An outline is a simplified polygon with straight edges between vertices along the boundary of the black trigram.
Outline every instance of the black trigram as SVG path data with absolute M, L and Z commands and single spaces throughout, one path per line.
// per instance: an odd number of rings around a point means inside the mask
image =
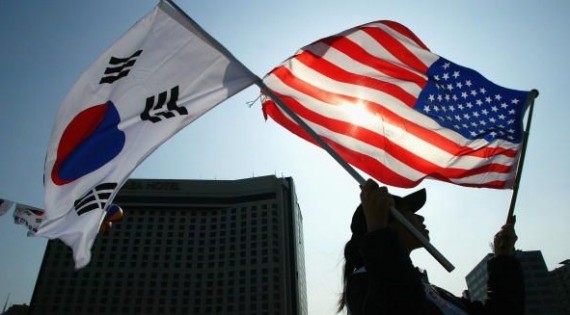
M 117 183 L 105 183 L 98 185 L 92 189 L 82 197 L 74 202 L 74 208 L 78 215 L 81 215 L 90 211 L 98 209 L 104 209 L 112 194 L 117 186 Z
M 179 88 L 180 87 L 176 86 L 170 90 L 170 98 L 167 103 L 167 98 L 168 94 L 166 91 L 159 94 L 158 98 L 155 103 L 155 96 L 152 96 L 146 99 L 145 110 L 140 116 L 143 121 L 146 120 L 150 121 L 153 123 L 159 122 L 163 119 L 171 118 L 176 116 L 176 112 L 179 115 L 186 115 L 189 113 L 185 107 L 178 107 L 177 104 L 178 98 Z M 166 107 L 164 106 L 166 103 Z
M 127 76 L 130 70 L 136 61 L 136 57 L 140 56 L 143 50 L 139 50 L 129 57 L 125 58 L 110 57 L 109 66 L 105 69 L 104 75 L 101 79 L 99 83 L 101 84 L 106 83 L 110 84 L 123 77 Z

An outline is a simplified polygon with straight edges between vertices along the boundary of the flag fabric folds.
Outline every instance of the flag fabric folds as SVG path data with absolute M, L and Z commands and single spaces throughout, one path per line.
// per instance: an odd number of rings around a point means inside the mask
M 36 234 L 48 238 L 59 238 L 73 249 L 76 269 L 85 266 L 90 260 L 90 250 L 106 211 L 111 202 L 132 171 L 156 148 L 185 126 L 224 100 L 252 84 L 257 77 L 232 58 L 226 56 L 181 12 L 162 0 L 155 8 L 139 21 L 93 63 L 80 77 L 61 104 L 52 132 L 45 163 L 45 211 L 44 219 Z
M 319 40 L 303 48 L 265 76 L 262 82 L 333 148 L 344 160 L 385 184 L 405 188 L 414 187 L 427 177 L 460 185 L 503 189 L 512 188 L 522 145 L 523 117 L 527 107 L 529 92 L 512 90 L 498 86 L 471 69 L 460 66 L 433 53 L 407 27 L 392 21 L 377 21 L 347 30 L 336 35 Z M 262 91 L 263 110 L 265 114 L 295 134 L 315 144 L 314 140 Z

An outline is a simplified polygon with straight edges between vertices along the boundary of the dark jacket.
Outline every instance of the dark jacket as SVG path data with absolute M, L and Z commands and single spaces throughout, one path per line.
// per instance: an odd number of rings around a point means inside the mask
M 440 307 L 426 296 L 427 289 L 444 303 L 451 304 L 451 308 L 458 308 L 471 315 L 518 314 L 524 314 L 524 287 L 521 266 L 515 258 L 504 256 L 492 258 L 488 263 L 489 278 L 488 283 L 488 300 L 484 303 L 471 301 L 456 297 L 443 289 L 425 284 L 422 280 L 422 275 L 413 265 L 408 254 L 399 241 L 395 232 L 389 229 L 384 229 L 367 234 L 359 243 L 359 249 L 364 261 L 365 272 L 357 272 L 352 275 L 348 282 L 346 298 L 348 308 L 351 315 L 428 314 L 444 314 Z

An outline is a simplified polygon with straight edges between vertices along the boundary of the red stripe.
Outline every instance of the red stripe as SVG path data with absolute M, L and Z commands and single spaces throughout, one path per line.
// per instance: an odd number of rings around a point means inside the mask
M 452 182 L 451 178 L 458 178 L 487 172 L 482 168 L 475 170 L 462 170 L 454 169 L 458 172 L 457 176 L 449 176 L 440 172 L 421 172 L 427 174 L 415 181 L 401 175 L 388 168 L 377 160 L 369 156 L 349 149 L 325 137 L 322 137 L 324 141 L 332 147 L 344 160 L 365 172 L 385 184 L 395 186 L 406 188 L 410 188 L 415 186 L 425 178 L 429 177 L 443 181 Z M 300 137 L 318 146 L 314 139 L 306 133 L 306 131 L 286 117 L 276 106 L 272 101 L 269 100 L 263 103 L 263 110 L 265 114 L 271 116 L 275 121 Z M 459 184 L 464 186 L 481 187 L 504 188 L 506 182 L 497 180 L 492 182 L 476 184 Z M 438 168 L 444 171 L 450 171 L 450 169 L 443 169 L 429 162 L 425 161 L 432 170 Z M 291 108 L 295 108 L 290 102 L 291 98 L 282 97 Z M 404 150 L 394 145 L 398 153 L 402 153 Z M 295 112 L 304 118 L 307 117 L 300 112 Z M 403 160 L 410 161 L 410 157 L 404 157 Z M 384 137 L 376 135 L 377 139 Z M 412 157 L 414 155 L 406 151 Z M 415 157 L 419 160 L 422 159 Z
M 377 28 L 368 27 L 363 29 L 363 31 L 370 35 L 373 38 L 396 58 L 401 61 L 405 64 L 414 69 L 425 74 L 429 68 L 421 60 L 399 41 L 384 30 Z
M 383 81 L 370 77 L 356 74 L 349 72 L 326 60 L 320 58 L 310 51 L 304 51 L 304 52 L 296 56 L 295 59 L 312 69 L 336 81 L 352 84 L 373 89 L 384 92 L 401 100 L 408 106 L 413 107 L 417 99 L 414 95 L 410 94 L 398 85 L 388 82 Z
M 424 49 L 429 51 L 429 49 L 412 31 L 403 25 L 393 21 L 386 20 L 382 21 L 378 21 L 378 23 L 381 23 L 391 28 L 401 34 L 407 37 L 411 40 L 415 42 L 416 44 Z
M 389 110 L 380 104 L 348 96 L 325 91 L 306 82 L 296 77 L 286 67 L 279 67 L 271 73 L 291 88 L 299 92 L 310 96 L 332 106 L 344 104 L 355 104 L 359 103 L 366 107 L 372 114 L 376 114 L 389 124 L 403 129 L 421 139 L 453 155 L 464 156 L 470 156 L 482 158 L 501 154 L 511 158 L 515 157 L 517 152 L 513 150 L 501 148 L 491 148 L 487 147 L 476 149 L 461 146 L 433 131 L 428 130 L 410 121 L 405 119 Z
M 386 76 L 405 81 L 414 82 L 422 89 L 426 84 L 426 78 L 416 73 L 394 63 L 370 54 L 360 46 L 360 45 L 345 37 L 331 37 L 326 39 L 322 40 L 323 43 L 338 50 L 353 59 L 376 70 Z M 309 49 L 316 46 L 311 45 Z M 317 54 L 317 58 L 322 57 Z M 297 59 L 300 56 L 296 56 Z

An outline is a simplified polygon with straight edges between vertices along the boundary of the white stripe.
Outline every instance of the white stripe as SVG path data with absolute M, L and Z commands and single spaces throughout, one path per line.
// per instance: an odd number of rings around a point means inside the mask
M 415 83 L 410 81 L 400 80 L 381 72 L 376 69 L 362 63 L 358 60 L 350 57 L 333 47 L 331 47 L 323 43 L 319 43 L 307 48 L 308 50 L 320 57 L 322 59 L 330 62 L 342 69 L 348 72 L 378 80 L 389 83 L 395 84 L 399 86 L 415 98 L 419 95 L 422 89 Z M 414 70 L 408 67 L 403 67 L 426 80 L 428 78 L 422 73 Z M 301 63 L 295 59 L 291 59 L 296 62 Z
M 440 57 L 427 50 L 422 47 L 417 45 L 413 40 L 393 29 L 386 25 L 381 23 L 372 23 L 365 26 L 368 27 L 375 27 L 381 29 L 386 32 L 392 37 L 396 39 L 403 45 L 422 62 L 428 68 Z M 378 45 L 374 46 L 369 46 L 371 47 L 369 52 L 373 53 L 373 49 L 377 49 Z M 397 58 L 396 61 L 402 63 Z M 376 41 L 372 37 L 371 40 Z
M 418 70 L 412 68 L 405 64 L 395 56 L 373 37 L 363 30 L 366 28 L 378 28 L 388 33 L 391 37 L 395 39 L 408 49 L 414 55 L 423 62 L 426 67 L 430 66 L 440 57 L 420 47 L 409 38 L 385 25 L 380 23 L 371 23 L 361 27 L 351 29 L 336 35 L 336 37 L 344 37 L 348 39 L 359 46 L 371 55 L 402 67 L 415 73 Z M 302 48 L 306 50 L 315 44 L 312 44 Z
M 448 178 L 452 183 L 461 184 L 474 184 L 472 183 L 483 184 L 490 183 L 494 181 L 503 181 L 508 183 L 513 181 L 515 177 L 515 172 L 516 168 L 513 168 L 513 171 L 510 173 L 505 173 L 489 172 L 476 175 L 462 177 L 457 179 L 453 178 Z
M 381 105 L 394 111 L 395 108 L 409 107 L 398 98 L 384 92 L 361 86 L 362 85 L 345 83 L 334 80 L 307 66 L 295 59 L 291 59 L 284 67 L 289 68 L 295 77 L 303 81 L 307 82 L 320 89 L 338 94 L 379 103 L 378 99 L 383 101 Z M 275 74 L 272 74 L 263 80 L 267 82 L 269 87 L 269 78 Z M 424 115 L 417 113 L 418 117 L 423 117 Z M 420 94 L 411 94 L 416 97 Z M 292 95 L 294 95 L 299 92 L 295 91 Z M 390 81 L 385 80 L 388 82 L 395 82 L 394 80 Z M 408 89 L 409 91 L 409 86 L 414 84 L 408 84 Z M 416 93 L 421 92 L 418 89 Z

